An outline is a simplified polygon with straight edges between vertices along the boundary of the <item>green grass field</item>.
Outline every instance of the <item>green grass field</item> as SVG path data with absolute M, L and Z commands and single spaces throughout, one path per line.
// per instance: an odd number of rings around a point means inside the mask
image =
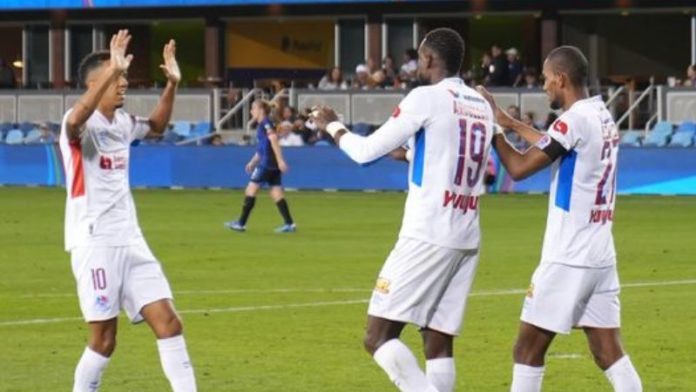
M 300 230 L 292 235 L 276 235 L 271 230 L 281 222 L 275 207 L 263 194 L 244 235 L 224 230 L 221 222 L 237 216 L 242 197 L 238 191 L 135 191 L 141 225 L 149 244 L 163 264 L 175 294 L 177 307 L 183 314 L 188 346 L 196 369 L 200 391 L 339 391 L 343 392 L 396 390 L 363 349 L 361 344 L 367 303 L 375 276 L 397 236 L 405 193 L 290 193 L 288 199 Z M 86 329 L 80 318 L 68 254 L 62 252 L 64 197 L 63 189 L 0 188 L 0 391 L 71 391 L 73 369 L 85 345 Z M 623 288 L 622 297 L 625 344 L 643 380 L 645 391 L 696 391 L 696 304 L 696 198 L 619 197 L 615 233 Z M 516 334 L 523 295 L 510 290 L 526 288 L 539 257 L 546 212 L 546 196 L 487 196 L 481 201 L 484 249 L 466 316 L 463 334 L 455 343 L 459 391 L 508 391 L 511 374 L 511 347 Z M 154 338 L 146 325 L 132 326 L 122 318 L 117 349 L 105 375 L 101 391 L 168 391 L 168 385 L 161 371 Z M 558 338 L 550 352 L 544 384 L 546 391 L 610 391 L 609 384 L 589 357 L 582 332 Z M 408 328 L 403 339 L 420 354 L 420 341 L 416 329 Z

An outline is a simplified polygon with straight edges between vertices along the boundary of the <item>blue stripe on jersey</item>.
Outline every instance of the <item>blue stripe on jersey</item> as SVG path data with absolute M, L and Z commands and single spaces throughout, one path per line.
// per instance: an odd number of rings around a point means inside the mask
M 411 181 L 418 186 L 422 186 L 423 172 L 424 166 L 425 132 L 424 128 L 421 128 L 415 135 L 415 141 L 412 176 Z
M 572 191 L 574 173 L 577 157 L 577 151 L 572 150 L 562 157 L 560 164 L 556 193 L 555 204 L 558 207 L 566 211 L 570 211 L 570 206 Z

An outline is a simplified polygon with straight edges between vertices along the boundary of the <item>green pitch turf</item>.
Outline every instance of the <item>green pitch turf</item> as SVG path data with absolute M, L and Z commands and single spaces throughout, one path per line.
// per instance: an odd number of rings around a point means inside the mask
M 281 223 L 276 207 L 262 194 L 244 235 L 223 229 L 222 222 L 236 217 L 241 203 L 241 192 L 217 191 L 148 191 L 135 191 L 141 225 L 150 246 L 162 262 L 175 293 L 177 308 L 183 313 L 186 337 L 201 391 L 260 391 L 344 392 L 396 390 L 361 347 L 367 302 L 375 276 L 397 236 L 405 193 L 290 193 L 288 199 L 300 231 L 289 235 L 273 234 L 272 229 Z M 64 197 L 63 189 L 0 189 L 0 391 L 70 391 L 73 369 L 85 346 L 86 329 L 80 318 L 68 255 L 62 251 Z M 643 379 L 645 391 L 696 391 L 696 256 L 696 198 L 619 197 L 615 231 L 623 289 L 622 297 L 625 345 Z M 486 196 L 482 201 L 483 246 L 481 262 L 466 315 L 464 330 L 455 347 L 459 391 L 508 391 L 511 369 L 511 348 L 516 334 L 523 295 L 514 290 L 524 290 L 537 263 L 546 215 L 546 196 Z M 145 325 L 132 326 L 122 317 L 116 351 L 105 375 L 101 391 L 168 391 L 159 363 L 154 337 Z M 582 332 L 558 338 L 550 351 L 544 384 L 546 391 L 610 391 L 609 384 L 590 359 Z M 414 328 L 407 328 L 404 339 L 420 357 L 420 339 Z

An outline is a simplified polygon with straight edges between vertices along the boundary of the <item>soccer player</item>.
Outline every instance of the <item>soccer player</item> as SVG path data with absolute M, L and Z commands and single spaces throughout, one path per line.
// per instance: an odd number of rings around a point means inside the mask
M 196 382 L 182 332 L 182 323 L 173 306 L 171 289 L 159 263 L 146 244 L 137 220 L 136 211 L 129 186 L 129 147 L 133 140 L 162 135 L 170 119 L 177 86 L 181 76 L 175 56 L 176 44 L 172 39 L 163 47 L 164 64 L 160 66 L 168 80 L 158 104 L 148 119 L 131 116 L 122 109 L 128 84 L 127 71 L 134 56 L 125 53 L 132 36 L 125 30 L 121 30 L 111 38 L 110 52 L 93 52 L 82 60 L 79 70 L 80 82 L 88 89 L 64 115 L 60 137 L 60 145 L 66 176 L 67 198 L 65 220 L 65 245 L 71 256 L 72 269 L 75 278 L 81 311 L 88 325 L 89 335 L 88 344 L 76 368 L 73 392 L 93 392 L 99 389 L 101 376 L 115 348 L 118 314 L 122 308 L 133 323 L 146 321 L 155 334 L 163 370 L 174 392 L 196 392 Z
M 269 103 L 257 99 L 252 103 L 251 112 L 253 119 L 257 124 L 257 147 L 256 152 L 245 168 L 250 175 L 250 180 L 245 190 L 245 196 L 240 217 L 235 221 L 226 222 L 225 226 L 232 230 L 240 232 L 246 231 L 246 223 L 255 204 L 257 194 L 263 184 L 268 184 L 270 188 L 269 192 L 284 220 L 284 224 L 276 229 L 276 233 L 290 233 L 296 231 L 296 225 L 292 219 L 282 186 L 282 174 L 288 170 L 288 166 L 283 157 L 282 151 L 274 125 L 270 117 L 271 107 Z
M 576 47 L 562 46 L 550 52 L 544 64 L 545 89 L 554 110 L 563 108 L 564 112 L 543 134 L 515 119 L 496 106 L 492 96 L 480 86 L 479 90 L 490 101 L 500 127 L 513 130 L 534 146 L 522 154 L 506 142 L 504 135 L 495 135 L 493 144 L 504 166 L 515 180 L 524 178 L 553 163 L 548 217 L 540 265 L 535 272 L 522 309 L 520 330 L 514 349 L 512 392 L 532 392 L 541 390 L 545 355 L 556 333 L 568 334 L 573 327 L 583 328 L 596 363 L 604 372 L 616 392 L 642 391 L 641 381 L 620 341 L 620 325 L 619 282 L 616 266 L 616 254 L 611 230 L 614 214 L 619 136 L 616 125 L 600 96 L 589 97 L 587 87 L 588 61 Z
M 424 86 L 413 89 L 400 103 L 388 121 L 367 138 L 348 132 L 331 108 L 319 107 L 313 113 L 313 118 L 319 128 L 331 134 L 341 150 L 358 163 L 367 163 L 397 150 L 394 156 L 402 155 L 409 158 L 409 188 L 401 230 L 397 242 L 379 273 L 369 306 L 364 346 L 378 364 L 401 391 L 422 392 L 452 392 L 455 384 L 455 366 L 453 356 L 453 340 L 460 332 L 466 302 L 479 260 L 480 233 L 478 203 L 484 188 L 483 184 L 492 135 L 493 115 L 490 106 L 479 93 L 467 86 L 459 76 L 464 54 L 464 41 L 453 29 L 442 28 L 433 30 L 426 35 L 419 48 L 417 74 Z M 424 343 L 426 368 L 424 373 L 411 350 L 398 338 L 408 322 L 420 328 Z M 410 153 L 396 149 L 406 143 Z

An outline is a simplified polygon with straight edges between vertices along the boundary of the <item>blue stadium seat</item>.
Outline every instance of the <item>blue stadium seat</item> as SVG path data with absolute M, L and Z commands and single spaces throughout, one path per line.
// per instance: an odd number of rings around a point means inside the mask
M 677 133 L 685 132 L 689 132 L 693 134 L 696 133 L 696 123 L 689 121 L 684 121 L 677 127 L 676 132 Z
M 172 123 L 173 126 L 172 131 L 178 135 L 184 137 L 186 137 L 190 135 L 191 131 L 191 123 L 187 121 L 176 121 Z
M 17 129 L 13 129 L 8 132 L 6 136 L 5 141 L 7 144 L 22 144 L 24 140 L 24 134 L 21 130 Z
M 40 143 L 41 136 L 42 134 L 40 130 L 35 128 L 29 131 L 24 139 L 24 144 Z
M 630 130 L 625 132 L 621 139 L 621 146 L 632 146 L 637 147 L 641 146 L 642 131 Z
M 166 130 L 163 137 L 160 143 L 169 144 L 173 144 L 181 140 L 183 137 L 173 130 Z
M 663 147 L 667 145 L 670 139 L 670 135 L 662 133 L 656 133 L 652 132 L 643 140 L 643 146 L 656 147 Z
M 655 133 L 661 135 L 666 135 L 670 136 L 672 133 L 674 129 L 673 124 L 669 122 L 665 121 L 661 121 L 661 122 L 656 123 L 651 132 L 651 134 Z
M 672 138 L 669 144 L 670 147 L 689 147 L 693 145 L 694 141 L 694 135 L 696 131 L 683 131 L 675 134 Z
M 33 129 L 37 127 L 36 126 L 34 123 L 28 122 L 23 122 L 18 125 L 18 129 L 22 131 L 23 133 L 27 133 Z
M 15 128 L 14 124 L 9 122 L 2 122 L 4 123 L 0 123 L 0 134 L 5 133 Z
M 194 136 L 202 136 L 207 134 L 211 132 L 212 126 L 211 128 L 211 123 L 206 121 L 204 121 L 196 123 L 191 131 L 191 135 Z
M 357 124 L 353 124 L 351 131 L 362 136 L 366 136 L 370 134 L 373 130 L 371 125 L 366 123 L 355 123 Z

